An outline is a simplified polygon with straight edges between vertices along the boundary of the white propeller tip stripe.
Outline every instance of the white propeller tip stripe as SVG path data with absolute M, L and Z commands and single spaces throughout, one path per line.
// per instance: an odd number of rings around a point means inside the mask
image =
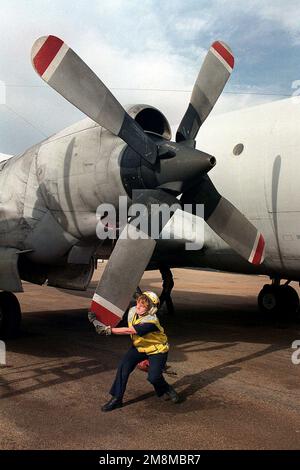
M 69 47 L 64 43 L 58 52 L 55 57 L 49 65 L 48 67 L 42 76 L 42 79 L 47 82 L 49 81 L 63 60 L 65 56 L 69 49 Z
M 103 297 L 96 293 L 95 293 L 93 297 L 93 301 L 105 308 L 114 314 L 121 318 L 123 316 L 124 312 L 119 308 L 107 300 Z
M 211 47 L 210 51 L 214 54 L 217 59 L 221 62 L 230 74 L 232 73 L 233 69 L 223 57 L 212 47 Z

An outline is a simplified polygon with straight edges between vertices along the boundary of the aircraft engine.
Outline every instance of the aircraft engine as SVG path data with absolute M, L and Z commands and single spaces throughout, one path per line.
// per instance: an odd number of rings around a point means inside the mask
M 145 104 L 126 105 L 125 109 L 130 116 L 141 126 L 144 131 L 159 135 L 167 140 L 171 140 L 171 129 L 168 121 L 164 114 L 156 108 L 152 106 Z

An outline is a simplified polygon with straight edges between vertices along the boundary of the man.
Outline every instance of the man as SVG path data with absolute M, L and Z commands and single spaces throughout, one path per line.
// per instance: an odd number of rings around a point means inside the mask
M 160 302 L 160 307 L 166 306 L 167 314 L 174 315 L 175 313 L 173 302 L 171 297 L 171 293 L 174 286 L 174 282 L 172 273 L 169 267 L 165 265 L 161 265 L 159 269 L 162 277 L 162 291 L 159 298 Z M 149 369 L 149 363 L 148 359 L 140 362 L 137 366 L 139 369 L 147 373 Z M 135 294 L 136 299 L 142 292 L 138 285 Z M 159 319 L 163 314 L 163 308 L 158 313 Z M 167 364 L 164 371 L 168 368 Z
M 105 327 L 99 322 L 93 314 L 89 314 L 89 319 L 94 325 L 98 333 L 108 335 L 112 334 L 121 335 L 130 335 L 132 340 L 132 345 L 119 364 L 115 379 L 110 391 L 112 398 L 101 408 L 105 412 L 122 407 L 124 395 L 130 373 L 134 370 L 137 364 L 144 360 L 149 359 L 148 380 L 153 386 L 158 397 L 164 396 L 165 399 L 170 399 L 175 403 L 179 403 L 179 397 L 175 390 L 167 383 L 163 376 L 163 371 L 167 360 L 169 348 L 168 340 L 161 325 L 156 315 L 157 310 L 159 306 L 159 298 L 154 292 L 146 291 L 141 294 L 137 300 L 137 304 L 129 310 L 128 317 L 128 327 L 114 328 L 109 326 Z
M 162 278 L 163 283 L 162 286 L 163 287 L 162 292 L 160 296 L 160 302 L 162 307 L 165 302 L 165 304 L 167 308 L 167 313 L 173 316 L 175 312 L 173 302 L 171 297 L 171 293 L 174 286 L 174 282 L 172 273 L 169 267 L 165 265 L 161 265 L 163 266 L 160 266 L 160 271 Z

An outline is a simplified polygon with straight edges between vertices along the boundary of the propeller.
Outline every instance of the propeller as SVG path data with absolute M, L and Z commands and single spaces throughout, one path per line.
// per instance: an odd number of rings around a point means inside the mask
M 163 190 L 133 190 L 132 199 L 135 204 L 142 204 L 143 209 L 139 217 L 139 223 L 135 225 L 135 220 L 131 218 L 123 229 L 108 262 L 104 272 L 94 294 L 91 307 L 91 311 L 96 314 L 98 320 L 104 324 L 114 326 L 119 323 L 130 302 L 133 293 L 138 285 L 143 273 L 151 258 L 156 245 L 156 240 L 151 235 L 151 224 L 154 220 L 149 216 L 154 214 L 153 207 L 157 212 L 163 203 L 169 208 L 173 207 L 173 211 L 180 207 L 179 201 L 172 195 Z M 159 225 L 158 231 L 159 234 L 168 221 L 163 219 Z
M 128 114 L 103 83 L 80 58 L 77 54 L 60 39 L 54 36 L 39 38 L 34 44 L 32 50 L 32 63 L 38 74 L 53 88 L 84 113 L 115 135 L 123 139 L 128 145 L 122 154 L 120 168 L 124 186 L 133 202 L 143 204 L 138 225 L 135 217 L 131 217 L 121 233 L 94 294 L 91 310 L 102 324 L 114 326 L 119 323 L 127 307 L 139 281 L 153 254 L 159 234 L 178 206 L 187 203 L 191 204 L 203 203 L 205 208 L 204 217 L 213 230 L 238 253 L 253 264 L 262 263 L 264 254 L 264 239 L 254 226 L 226 199 L 220 195 L 207 174 L 216 164 L 215 157 L 194 148 L 196 136 L 202 124 L 209 114 L 222 91 L 233 69 L 234 59 L 231 50 L 222 42 L 218 41 L 213 43 L 204 61 L 195 84 L 189 105 L 176 134 L 176 142 L 170 142 L 154 135 L 149 136 Z M 152 236 L 150 215 L 153 208 L 158 211 L 165 204 L 170 210 L 169 218 L 161 221 L 157 237 Z M 141 173 L 139 178 L 131 177 L 139 167 Z M 177 198 L 181 193 L 180 203 Z
M 263 237 L 244 215 L 225 198 L 219 194 L 209 177 L 205 175 L 198 180 L 195 186 L 182 194 L 181 203 L 186 204 L 204 204 L 204 218 L 210 227 L 239 254 L 253 264 L 259 264 L 263 261 L 265 244 Z M 190 142 L 195 139 L 201 126 L 211 111 L 218 98 L 222 92 L 232 72 L 234 65 L 234 57 L 231 50 L 224 42 L 216 41 L 211 46 L 202 65 L 193 89 L 189 105 L 176 133 L 176 140 L 190 146 Z
M 193 209 L 196 204 L 204 204 L 204 219 L 213 230 L 231 247 L 244 258 L 254 265 L 258 265 L 262 263 L 264 259 L 264 253 L 265 243 L 263 237 L 252 223 L 232 204 L 224 197 L 219 194 L 208 175 L 204 175 L 201 179 L 198 184 L 182 195 L 181 200 L 181 204 L 192 204 Z
M 205 58 L 195 83 L 188 108 L 180 124 L 176 134 L 176 141 L 179 142 L 185 140 L 194 140 L 201 126 L 213 108 L 216 102 L 223 90 L 232 72 L 234 65 L 234 57 L 230 48 L 224 42 L 216 41 L 211 46 Z
M 158 152 L 158 148 L 148 135 L 144 133 L 142 127 L 132 118 L 128 114 L 117 100 L 104 84 L 82 60 L 79 56 L 60 39 L 51 35 L 37 39 L 32 47 L 31 60 L 34 68 L 44 81 L 80 110 L 100 125 L 121 138 L 144 159 L 151 163 L 155 163 Z

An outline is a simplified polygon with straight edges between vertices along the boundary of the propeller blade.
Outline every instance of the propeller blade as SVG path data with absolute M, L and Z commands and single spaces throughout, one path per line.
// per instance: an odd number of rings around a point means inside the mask
M 224 42 L 216 41 L 211 46 L 206 56 L 201 68 L 194 86 L 189 105 L 185 114 L 179 126 L 176 136 L 176 141 L 179 142 L 185 140 L 194 140 L 201 126 L 213 108 L 232 72 L 234 65 L 234 57 L 231 50 Z
M 107 263 L 106 267 L 97 287 L 92 301 L 91 310 L 102 324 L 106 325 L 115 326 L 120 322 L 134 292 L 137 287 L 146 267 L 150 260 L 157 242 L 149 237 L 145 239 L 125 239 L 119 238 L 113 251 Z M 138 236 L 138 230 L 130 224 L 124 227 L 125 234 L 127 230 L 132 237 Z
M 121 234 L 109 259 L 105 269 L 96 289 L 92 302 L 91 308 L 91 312 L 96 314 L 97 320 L 106 325 L 116 326 L 121 320 L 123 315 L 126 310 L 144 272 L 150 260 L 156 245 L 156 240 L 150 236 L 152 220 L 151 220 L 151 208 L 155 206 L 155 211 L 159 211 L 158 205 L 166 204 L 170 207 L 173 203 L 178 207 L 181 205 L 175 197 L 162 190 L 133 190 L 133 202 L 143 204 L 144 209 L 141 213 L 139 219 L 139 224 L 137 224 L 134 218 L 126 225 Z M 160 233 L 170 218 L 162 220 L 159 226 Z M 146 232 L 141 227 L 147 226 Z
M 156 160 L 158 152 L 157 146 L 136 121 L 128 115 L 122 106 L 103 83 L 72 49 L 60 39 L 54 36 L 46 36 L 40 38 L 34 43 L 31 54 L 33 67 L 43 80 L 76 107 L 100 125 L 122 139 L 135 151 L 149 163 L 154 164 Z
M 264 261 L 265 243 L 263 236 L 251 222 L 232 204 L 225 198 L 220 195 L 211 181 L 209 177 L 205 175 L 200 183 L 182 196 L 181 203 L 199 203 L 204 204 L 204 217 L 209 226 L 232 248 L 245 259 L 255 265 L 259 265 Z

